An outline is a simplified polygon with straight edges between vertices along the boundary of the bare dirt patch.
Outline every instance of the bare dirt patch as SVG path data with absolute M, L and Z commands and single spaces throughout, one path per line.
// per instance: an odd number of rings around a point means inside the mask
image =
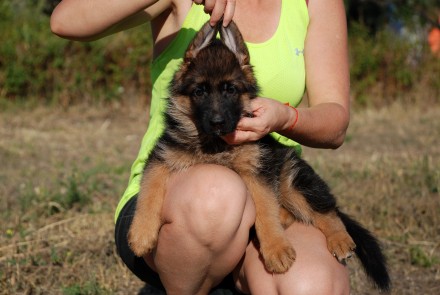
M 147 124 L 147 112 L 143 107 L 91 108 L 82 106 L 63 110 L 52 108 L 41 108 L 30 111 L 11 111 L 0 113 L 0 212 L 2 221 L 0 225 L 0 294 L 136 294 L 142 285 L 121 263 L 115 252 L 113 238 L 113 215 L 115 206 L 127 183 L 130 166 L 136 155 Z M 397 105 L 385 109 L 354 112 L 345 145 L 336 151 L 305 149 L 304 156 L 330 184 L 339 199 L 342 209 L 359 219 L 379 236 L 388 257 L 394 286 L 393 294 L 440 294 L 440 196 L 440 108 L 404 108 Z M 353 294 L 375 294 L 354 259 L 350 264 Z

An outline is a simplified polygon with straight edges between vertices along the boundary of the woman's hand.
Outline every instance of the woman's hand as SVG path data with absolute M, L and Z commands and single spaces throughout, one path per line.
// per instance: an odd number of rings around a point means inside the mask
M 225 136 L 223 138 L 227 143 L 233 145 L 251 141 L 256 141 L 271 132 L 277 132 L 288 129 L 295 122 L 297 114 L 293 109 L 273 99 L 259 97 L 252 100 L 251 104 L 253 117 L 243 117 L 238 123 L 236 131 Z
M 235 8 L 236 0 L 193 0 L 194 3 L 204 5 L 204 9 L 205 13 L 211 14 L 210 21 L 211 26 L 214 26 L 217 22 L 223 18 L 222 25 L 226 27 L 231 21 L 235 12 Z

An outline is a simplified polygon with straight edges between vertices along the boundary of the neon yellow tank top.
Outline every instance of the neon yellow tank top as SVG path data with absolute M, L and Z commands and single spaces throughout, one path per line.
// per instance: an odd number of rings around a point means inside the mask
M 309 18 L 305 0 L 282 0 L 281 14 L 277 30 L 270 39 L 262 43 L 246 43 L 248 47 L 255 74 L 260 87 L 260 96 L 276 99 L 284 103 L 288 102 L 295 107 L 300 103 L 305 90 L 304 44 Z M 164 130 L 163 116 L 168 95 L 168 86 L 175 72 L 181 63 L 183 55 L 192 39 L 205 22 L 209 20 L 209 15 L 205 14 L 201 5 L 192 5 L 190 10 L 181 28 L 176 37 L 168 46 L 153 62 L 151 67 L 152 87 L 152 96 L 150 110 L 150 119 L 147 131 L 143 138 L 139 153 L 131 168 L 131 173 L 128 186 L 116 208 L 115 219 L 129 199 L 139 192 L 141 177 L 145 163 L 156 142 Z M 293 147 L 301 153 L 300 145 L 291 140 L 276 133 L 270 134 L 283 144 Z

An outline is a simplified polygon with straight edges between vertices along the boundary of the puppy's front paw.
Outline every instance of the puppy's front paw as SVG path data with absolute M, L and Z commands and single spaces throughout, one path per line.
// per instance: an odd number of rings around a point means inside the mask
M 260 248 L 260 251 L 265 263 L 266 268 L 269 272 L 276 273 L 284 273 L 291 267 L 294 262 L 296 258 L 296 253 L 292 246 L 286 238 L 280 237 L 275 241 L 271 241 L 271 243 L 265 246 Z
M 141 257 L 150 252 L 156 247 L 160 225 L 144 223 L 141 223 L 135 218 L 130 228 L 128 235 L 128 242 L 131 249 L 137 257 Z
M 350 235 L 345 231 L 339 231 L 327 237 L 327 245 L 329 250 L 332 254 L 334 256 L 339 260 L 337 261 L 343 262 L 352 256 L 356 246 Z

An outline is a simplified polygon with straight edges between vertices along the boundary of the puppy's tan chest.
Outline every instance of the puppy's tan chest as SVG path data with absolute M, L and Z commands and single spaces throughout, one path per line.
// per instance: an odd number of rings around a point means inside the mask
M 259 166 L 260 152 L 257 145 L 249 144 L 251 145 L 245 145 L 232 147 L 230 150 L 224 152 L 212 154 L 204 153 L 199 150 L 190 153 L 182 150 L 167 150 L 163 155 L 167 166 L 173 171 L 181 171 L 198 164 L 215 164 L 224 166 L 236 171 L 249 172 L 254 173 L 258 170 Z

